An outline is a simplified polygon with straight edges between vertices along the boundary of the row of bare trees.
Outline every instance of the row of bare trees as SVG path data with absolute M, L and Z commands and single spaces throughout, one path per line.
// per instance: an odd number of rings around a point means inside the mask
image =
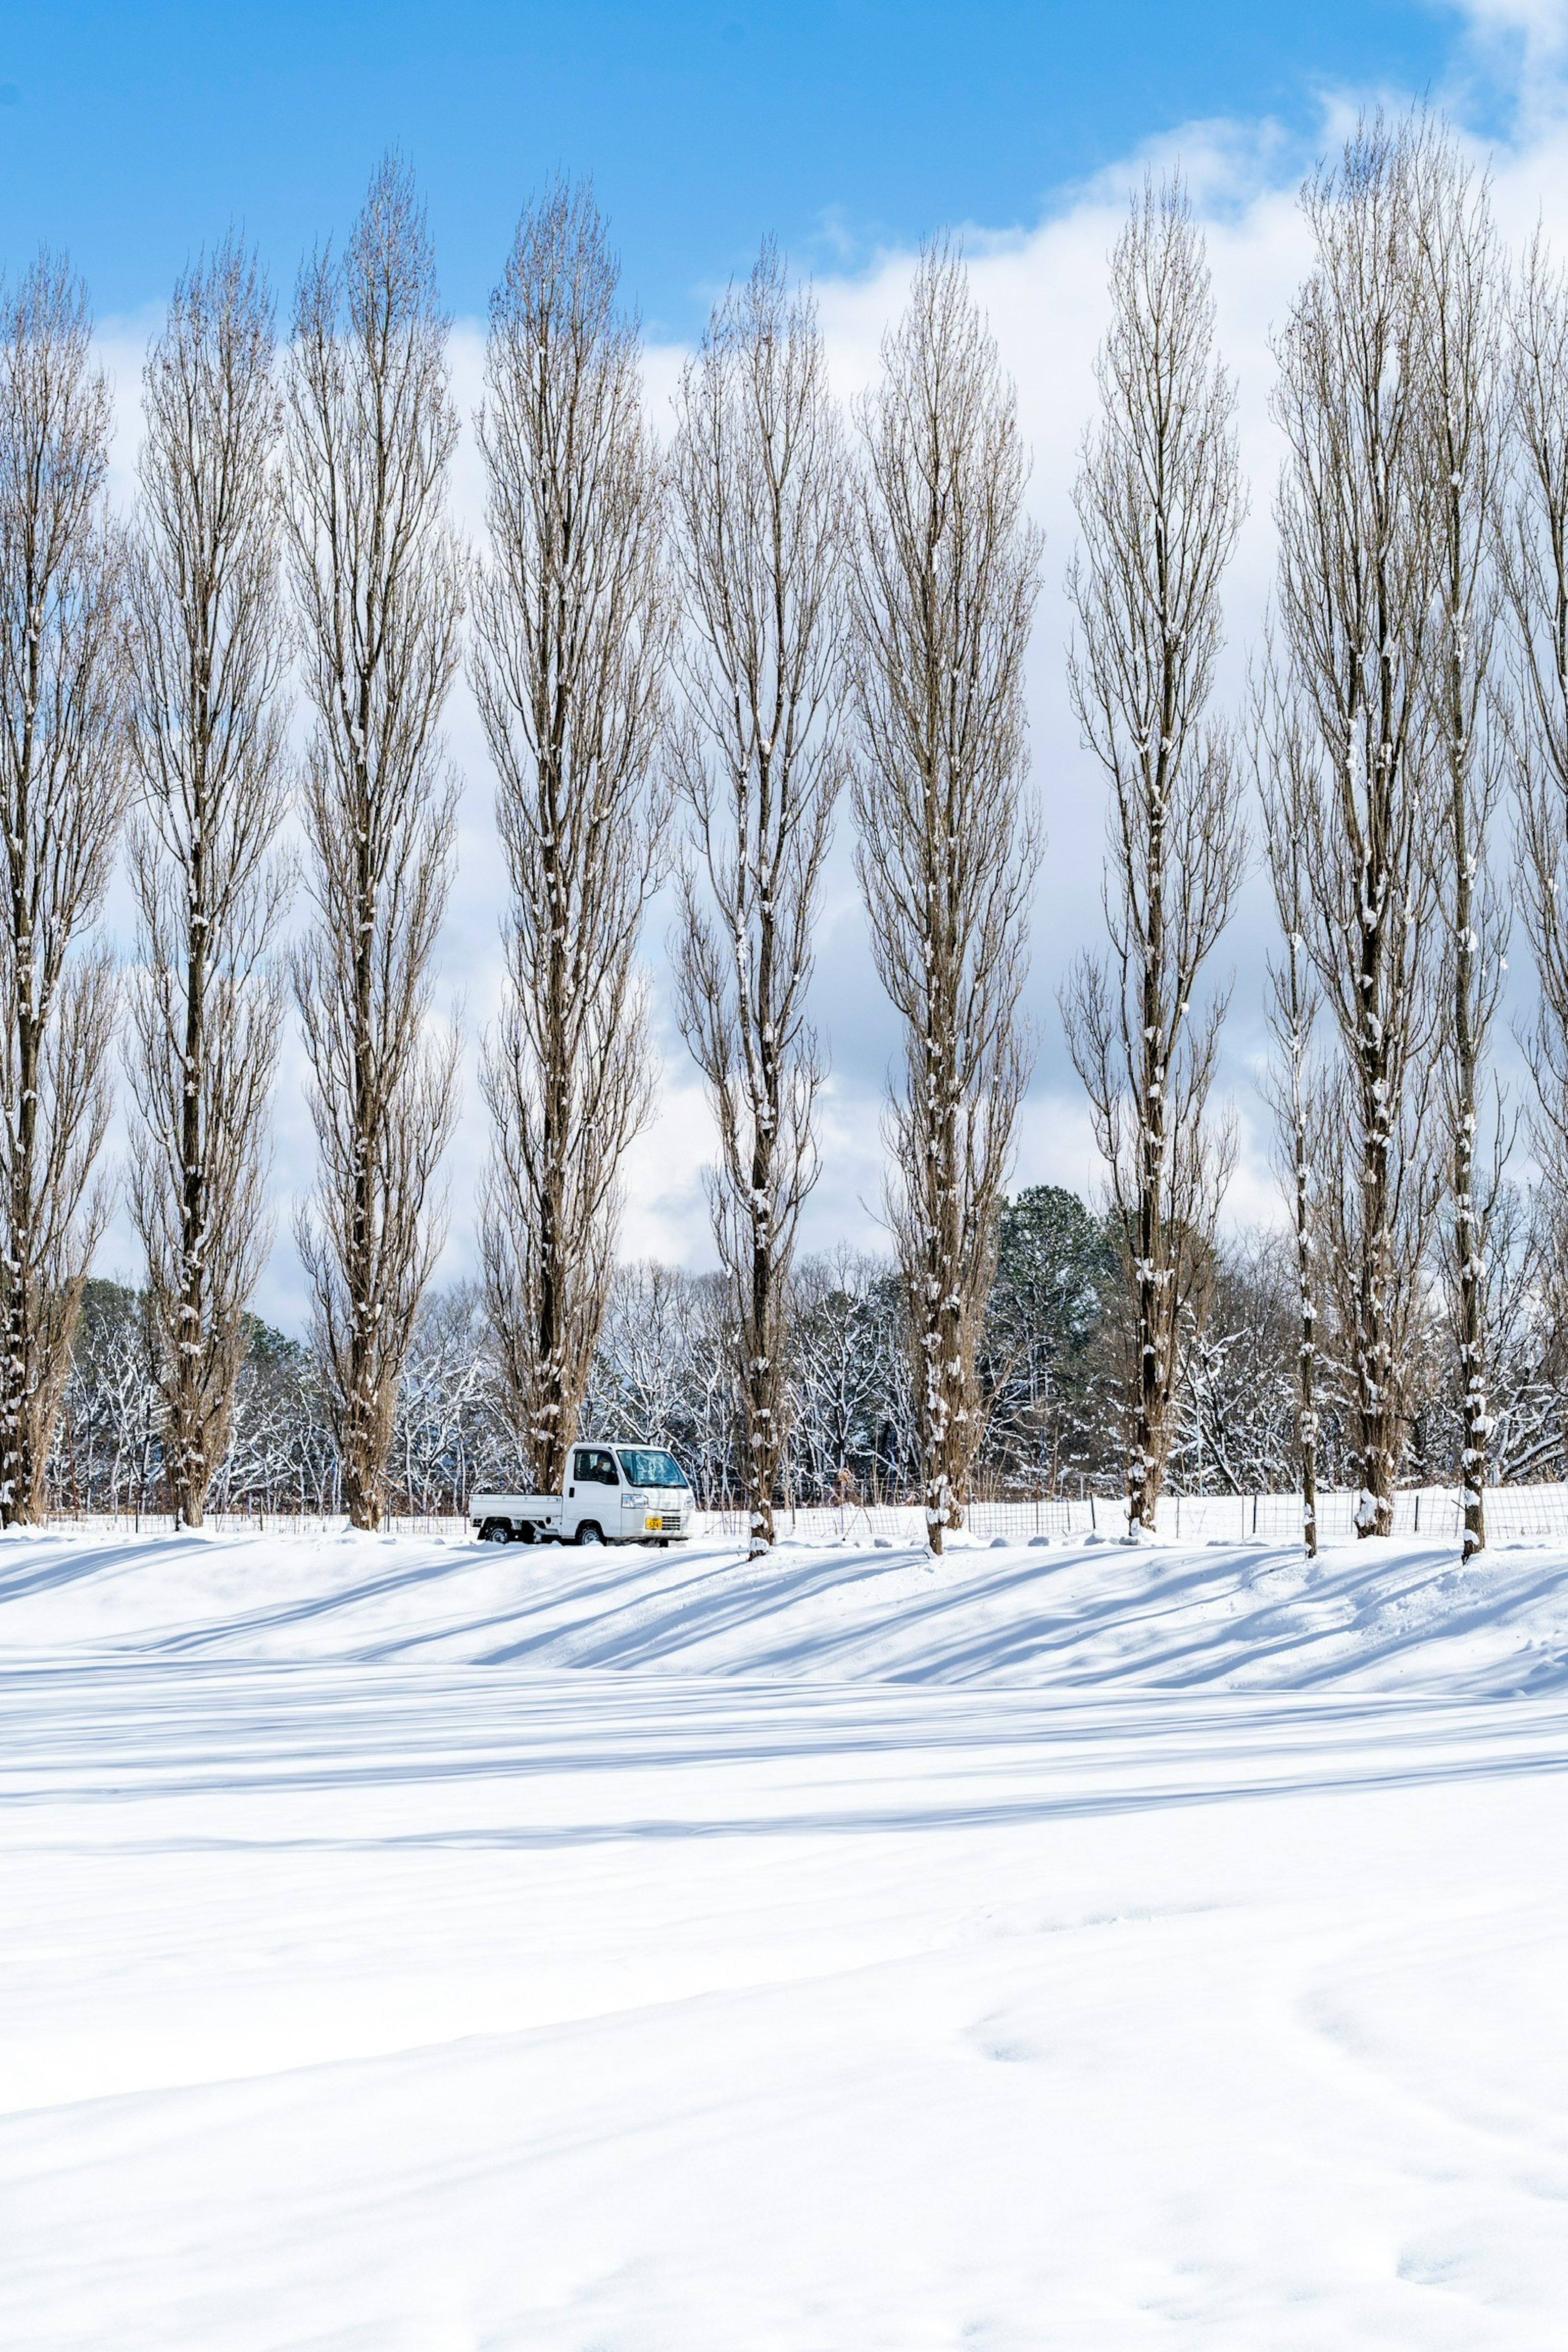
M 348 241 L 302 270 L 285 345 L 255 260 L 232 239 L 183 278 L 144 369 L 138 501 L 124 523 L 105 499 L 110 415 L 80 288 L 46 258 L 6 298 L 0 382 L 0 762 L 10 889 L 0 944 L 5 1215 L 0 1513 L 34 1514 L 106 1192 L 98 1179 L 121 982 L 93 936 L 124 820 L 139 943 L 126 991 L 133 1216 L 144 1245 L 168 1486 L 194 1524 L 230 1436 L 247 1301 L 268 1244 L 268 1118 L 287 995 L 306 1045 L 319 1173 L 296 1223 L 343 1498 L 356 1525 L 381 1516 L 402 1371 L 443 1228 L 437 1177 L 456 1105 L 457 1034 L 434 1017 L 435 950 L 453 878 L 458 791 L 440 723 L 464 651 L 493 765 L 509 892 L 503 1006 L 482 1061 L 495 1146 L 480 1206 L 482 1285 L 513 1439 L 528 1475 L 555 1484 L 584 1412 L 613 1286 L 623 1175 L 657 1097 L 638 939 L 650 897 L 674 868 L 676 1007 L 716 1118 L 709 1205 L 728 1299 L 742 1480 L 755 1548 L 770 1544 L 791 1411 L 789 1297 L 827 1068 L 809 1003 L 825 859 L 847 800 L 875 961 L 904 1040 L 888 1105 L 889 1212 L 910 1329 L 915 1454 L 932 1547 L 956 1523 L 984 1429 L 982 1338 L 1031 1037 L 1020 1013 L 1041 832 L 1027 784 L 1023 673 L 1041 563 L 1014 398 L 953 247 L 931 246 L 850 420 L 831 398 L 817 315 L 772 247 L 720 303 L 679 385 L 668 448 L 649 430 L 637 338 L 605 224 L 586 189 L 561 182 L 525 214 L 491 306 L 478 446 L 487 487 L 484 544 L 471 560 L 447 519 L 458 423 L 430 241 L 408 171 L 384 163 Z M 1205 1314 L 1234 1131 L 1212 1100 L 1227 992 L 1215 957 L 1247 870 L 1255 797 L 1283 938 L 1271 975 L 1277 1108 L 1299 1292 L 1298 1444 L 1310 1543 L 1320 1397 L 1352 1390 L 1363 1532 L 1387 1531 L 1414 1333 L 1446 1283 L 1463 1409 L 1468 1549 L 1484 1542 L 1493 1215 L 1510 1130 L 1489 1064 L 1512 895 L 1536 949 L 1543 1163 L 1568 1137 L 1568 293 L 1539 244 L 1511 287 L 1486 191 L 1436 120 L 1366 123 L 1303 192 L 1313 262 L 1276 340 L 1278 589 L 1244 715 L 1215 709 L 1224 583 L 1246 505 L 1203 239 L 1180 184 L 1143 189 L 1111 258 L 1111 314 L 1075 499 L 1073 708 L 1108 783 L 1107 954 L 1074 972 L 1062 1008 L 1104 1161 L 1125 1289 L 1126 1489 L 1131 1523 L 1149 1527 L 1176 1440 L 1182 1368 Z M 1492 835 L 1512 787 L 1523 888 L 1501 881 Z M 297 676 L 311 723 L 290 751 L 289 686 Z M 278 945 L 297 881 L 306 913 L 291 954 Z
M 1201 237 L 1180 184 L 1145 188 L 1112 260 L 1113 321 L 1100 361 L 1100 411 L 1077 489 L 1082 549 L 1069 579 L 1079 624 L 1069 677 L 1084 734 L 1110 778 L 1106 961 L 1085 961 L 1063 999 L 1106 1166 L 1127 1286 L 1127 1496 L 1131 1525 L 1149 1527 L 1173 1444 L 1183 1332 L 1199 1326 L 1233 1142 L 1208 1106 L 1226 988 L 1198 992 L 1248 865 L 1242 771 L 1251 767 L 1281 936 L 1268 986 L 1276 1053 L 1269 1086 L 1292 1216 L 1298 1325 L 1298 1451 L 1307 1548 L 1314 1549 L 1317 1452 L 1324 1385 L 1352 1396 L 1361 1533 L 1386 1534 L 1434 1286 L 1446 1289 L 1460 1409 L 1466 1555 L 1481 1549 L 1494 1412 L 1488 1356 L 1507 1236 L 1493 1234 L 1514 1129 L 1492 1066 L 1512 899 L 1521 907 L 1542 985 L 1533 1045 L 1539 1163 L 1560 1209 L 1568 1087 L 1568 970 L 1563 913 L 1568 842 L 1568 283 L 1538 240 L 1511 284 L 1487 187 L 1440 121 L 1420 110 L 1402 121 L 1367 121 L 1302 192 L 1312 262 L 1276 338 L 1273 412 L 1285 448 L 1274 508 L 1278 584 L 1242 726 L 1209 718 L 1224 573 L 1241 516 L 1230 385 L 1214 353 L 1214 309 Z M 1499 866 L 1504 797 L 1517 813 L 1514 871 Z
M 1489 1294 L 1500 1278 L 1489 1232 L 1508 1140 L 1489 1061 L 1508 934 L 1492 841 L 1518 707 L 1513 649 L 1529 641 L 1533 598 L 1510 552 L 1510 536 L 1536 539 L 1527 473 L 1516 466 L 1514 374 L 1537 331 L 1538 301 L 1525 289 L 1514 316 L 1487 190 L 1439 122 L 1419 114 L 1402 123 L 1369 122 L 1304 196 L 1315 265 L 1279 340 L 1275 409 L 1289 446 L 1275 511 L 1279 545 L 1279 633 L 1257 694 L 1275 895 L 1302 970 L 1278 992 L 1292 1062 L 1300 1066 L 1316 996 L 1327 1012 L 1331 1043 L 1325 1066 L 1293 1071 L 1293 1157 L 1314 1179 L 1298 1189 L 1302 1291 L 1301 1445 L 1310 1549 L 1319 1288 L 1341 1360 L 1353 1367 L 1363 1534 L 1388 1532 L 1408 1361 L 1435 1270 L 1448 1288 L 1461 1407 L 1466 1555 L 1485 1544 L 1484 1496 L 1492 1429 L 1486 1341 Z M 1502 626 L 1510 600 L 1522 627 L 1511 643 Z M 1313 1274 L 1313 1210 L 1325 1244 Z
M 360 1525 L 379 1516 L 394 1409 L 411 1325 L 438 1240 L 429 1191 L 453 1112 L 454 1040 L 428 1038 L 431 958 L 449 883 L 457 789 L 437 729 L 460 653 L 461 562 L 444 513 L 456 426 L 428 242 L 405 171 L 384 166 L 342 258 L 320 254 L 301 275 L 289 350 L 277 353 L 272 300 L 252 257 L 231 239 L 182 278 L 144 368 L 139 498 L 127 522 L 105 500 L 111 415 L 82 291 L 64 264 L 45 256 L 7 298 L 0 359 L 0 706 L 9 889 L 0 983 L 7 1234 L 0 1516 L 36 1517 L 87 1272 L 109 1205 L 96 1171 L 106 1129 L 120 979 L 92 935 L 128 810 L 127 856 L 139 937 L 124 1008 L 132 1132 L 128 1196 L 145 1255 L 164 1471 L 178 1517 L 196 1525 L 231 1431 L 248 1299 L 268 1248 L 268 1116 L 289 979 L 308 1045 L 321 1175 L 299 1228 L 348 1508 Z M 277 845 L 290 805 L 301 814 L 310 919 L 290 962 L 278 946 L 294 863 Z M 289 753 L 286 685 L 297 662 L 316 719 L 298 776 Z
M 771 251 L 720 306 L 681 385 L 668 465 L 646 437 L 635 348 L 602 224 L 584 192 L 561 187 L 524 224 L 492 316 L 483 447 L 490 488 L 491 563 L 481 576 L 476 681 L 502 786 L 499 814 L 513 880 L 510 1010 L 486 1065 L 499 1144 L 485 1213 L 485 1265 L 516 1419 L 542 1479 L 558 1474 L 587 1389 L 613 1260 L 619 1170 L 651 1103 L 634 940 L 675 805 L 687 819 L 676 953 L 680 1022 L 710 1091 L 721 1143 L 710 1202 L 731 1297 L 752 1540 L 766 1548 L 786 1433 L 785 1300 L 801 1213 L 817 1171 L 816 1114 L 826 1066 L 807 1008 L 815 910 L 837 803 L 847 782 L 875 960 L 906 1040 L 889 1105 L 889 1216 L 909 1307 L 923 1494 L 933 1547 L 957 1517 L 984 1422 L 974 1360 L 1030 1042 L 1018 1017 L 1039 834 L 1025 784 L 1022 671 L 1039 567 L 1013 399 L 952 248 L 929 250 L 847 437 L 830 402 L 816 319 Z M 1549 1005 L 1536 1055 L 1549 1112 L 1565 1097 L 1555 1000 L 1564 736 L 1552 567 L 1562 560 L 1555 279 L 1538 252 L 1512 310 L 1486 194 L 1438 122 L 1366 125 L 1303 195 L 1316 259 L 1277 341 L 1279 591 L 1244 727 L 1212 712 L 1224 577 L 1244 514 L 1230 378 L 1218 360 L 1204 246 L 1180 186 L 1144 190 L 1114 255 L 1099 414 L 1079 481 L 1072 699 L 1110 785 L 1106 961 L 1086 961 L 1063 995 L 1069 1041 L 1092 1105 L 1127 1280 L 1128 1510 L 1147 1527 L 1170 1460 L 1182 1350 L 1203 1307 L 1234 1139 L 1210 1105 L 1227 990 L 1205 985 L 1249 860 L 1243 780 L 1254 772 L 1285 942 L 1274 973 L 1279 1110 L 1296 1225 L 1301 1475 L 1310 1543 L 1322 1348 L 1353 1379 L 1363 1531 L 1387 1529 L 1412 1338 L 1435 1278 L 1450 1286 L 1463 1407 L 1468 1549 L 1485 1540 L 1489 1215 L 1503 1161 L 1503 1113 L 1487 1077 L 1505 932 L 1488 851 L 1506 774 L 1521 778 L 1532 879 L 1525 891 Z
M 123 983 L 92 933 L 123 836 L 138 927 L 123 1005 L 133 1132 L 128 1196 L 145 1254 L 163 1475 L 180 1519 L 195 1526 L 232 1433 L 249 1299 L 269 1242 L 268 1136 L 287 995 L 306 1048 L 319 1173 L 295 1220 L 344 1505 L 358 1526 L 380 1517 L 403 1365 L 443 1228 L 436 1181 L 455 1109 L 456 1033 L 433 1018 L 434 950 L 452 883 L 458 789 L 439 727 L 465 646 L 492 761 L 510 888 L 504 1009 L 483 1057 L 496 1145 L 480 1209 L 484 1288 L 514 1435 L 530 1475 L 555 1484 L 581 1416 L 612 1285 L 623 1166 L 656 1098 L 637 938 L 649 893 L 678 865 L 677 1000 L 719 1129 L 710 1204 L 731 1304 L 747 1504 L 764 1549 L 788 1432 L 786 1304 L 826 1064 L 809 1017 L 813 930 L 837 803 L 852 773 L 876 957 L 908 1033 L 891 1209 L 916 1328 L 921 1458 L 933 1543 L 956 1517 L 980 1432 L 974 1355 L 1026 1055 L 1016 1023 L 1037 831 L 1023 798 L 1022 667 L 1038 565 L 1013 400 L 952 248 L 931 250 L 860 415 L 858 455 L 829 394 L 818 321 L 772 248 L 721 305 L 682 382 L 668 452 L 647 426 L 637 344 L 604 224 L 585 189 L 561 183 L 525 215 L 492 305 L 478 441 L 487 483 L 485 548 L 470 563 L 446 514 L 458 424 L 429 238 L 407 169 L 389 160 L 342 251 L 319 251 L 301 272 L 286 345 L 256 259 L 234 238 L 186 271 L 146 361 L 135 512 L 118 519 L 105 497 L 111 415 L 81 288 L 47 257 L 6 298 L 0 408 L 5 825 L 11 877 L 2 980 L 6 1224 L 0 1513 L 36 1516 L 87 1273 L 110 1200 L 99 1173 Z M 291 751 L 289 688 L 298 677 L 310 725 Z M 279 945 L 298 885 L 305 913 L 292 952 Z
M 817 1175 L 816 1111 L 826 1064 L 807 1008 L 822 872 L 847 780 L 863 845 L 860 870 L 879 968 L 905 1028 L 905 1077 L 891 1104 L 892 1223 L 913 1318 L 923 1487 L 933 1546 L 957 1517 L 980 1433 L 975 1355 L 1016 1116 L 1029 1066 L 1016 1023 L 1037 833 L 1025 799 L 1022 668 L 1037 571 L 1014 403 L 953 249 L 930 251 L 859 415 L 857 458 L 829 393 L 818 320 L 772 248 L 720 304 L 679 389 L 671 449 L 661 457 L 646 428 L 635 330 L 619 306 L 616 263 L 587 192 L 561 184 L 524 221 L 491 313 L 480 446 L 487 471 L 489 549 L 476 591 L 475 686 L 500 783 L 497 814 L 511 880 L 506 1011 L 485 1062 L 497 1141 L 482 1219 L 486 1286 L 519 1440 L 542 1485 L 557 1483 L 580 1418 L 611 1289 L 622 1167 L 655 1097 L 636 940 L 675 831 L 680 901 L 673 947 L 679 1021 L 711 1101 L 720 1148 L 708 1181 L 714 1237 L 730 1297 L 743 1486 L 754 1548 L 768 1548 L 788 1431 L 787 1303 L 801 1213 Z
M 109 1118 L 109 1058 L 116 1021 L 113 964 L 89 942 L 108 885 L 130 782 L 121 635 L 128 550 L 109 517 L 105 495 L 111 420 L 108 388 L 92 361 L 90 322 L 82 291 L 65 269 L 43 261 L 5 293 L 0 364 L 0 809 L 7 888 L 0 959 L 0 1075 L 5 1232 L 0 1267 L 5 1330 L 0 1367 L 0 1516 L 7 1522 L 35 1517 L 90 1257 L 108 1214 L 107 1192 L 92 1182 Z

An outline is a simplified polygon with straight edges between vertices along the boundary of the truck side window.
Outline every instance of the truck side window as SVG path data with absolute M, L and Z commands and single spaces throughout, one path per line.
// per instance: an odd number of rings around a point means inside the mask
M 618 1483 L 613 1460 L 607 1452 L 600 1449 L 580 1449 L 575 1453 L 574 1476 L 579 1482 L 615 1485 Z

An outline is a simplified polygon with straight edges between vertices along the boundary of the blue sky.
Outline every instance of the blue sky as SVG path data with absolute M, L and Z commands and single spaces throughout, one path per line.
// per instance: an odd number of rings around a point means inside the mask
M 162 297 L 191 247 L 241 219 L 284 284 L 311 239 L 351 217 L 375 155 L 391 141 L 410 153 L 427 192 L 447 299 L 458 312 L 479 311 L 523 198 L 556 165 L 594 174 L 650 332 L 672 340 L 692 332 L 712 286 L 748 263 L 763 233 L 777 232 L 798 262 L 841 266 L 949 222 L 1030 226 L 1064 187 L 1174 125 L 1215 115 L 1277 121 L 1289 135 L 1309 132 L 1326 87 L 1420 89 L 1449 70 L 1457 22 L 1445 9 L 1400 0 L 1320 0 L 1308 7 L 1141 0 L 953 6 L 912 0 L 795 0 L 794 5 L 513 5 L 462 0 L 456 5 L 11 5 L 0 26 L 0 218 L 10 261 L 45 239 L 65 243 L 91 284 L 100 315 L 132 312 Z

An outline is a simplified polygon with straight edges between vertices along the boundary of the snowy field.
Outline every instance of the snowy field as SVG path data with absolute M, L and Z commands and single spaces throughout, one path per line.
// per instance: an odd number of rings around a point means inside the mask
M 1568 1549 L 1501 1546 L 1470 1572 L 1433 1542 L 1336 1547 L 1310 1571 L 1284 1542 L 975 1544 L 934 1564 L 890 1549 L 797 1545 L 754 1569 L 721 1543 L 660 1553 L 483 1549 L 432 1539 L 47 1536 L 0 1546 L 0 2345 L 158 2352 L 968 2352 L 968 2348 L 1560 2347 L 1568 2302 Z

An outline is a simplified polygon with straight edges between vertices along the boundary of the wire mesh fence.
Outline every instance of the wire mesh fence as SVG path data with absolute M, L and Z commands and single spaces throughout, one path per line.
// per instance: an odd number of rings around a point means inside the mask
M 1084 1496 L 973 1501 L 964 1514 L 970 1537 L 1015 1542 L 1120 1537 L 1127 1530 L 1126 1508 L 1120 1496 Z M 1299 1494 L 1162 1496 L 1156 1531 L 1162 1537 L 1195 1542 L 1288 1541 L 1301 1534 L 1302 1508 Z M 787 1540 L 921 1546 L 924 1541 L 924 1518 L 918 1505 L 843 1503 L 784 1507 L 774 1512 L 777 1533 Z M 1485 1496 L 1489 1541 L 1568 1539 L 1568 1484 L 1490 1488 Z M 1394 1534 L 1458 1542 L 1462 1528 L 1462 1494 L 1455 1486 L 1401 1489 L 1394 1498 Z M 321 1538 L 344 1534 L 349 1524 L 344 1515 L 248 1510 L 209 1512 L 205 1526 L 214 1532 Z M 47 1527 L 108 1536 L 172 1530 L 170 1514 L 128 1509 L 120 1512 L 50 1511 Z M 389 1515 L 380 1526 L 384 1534 L 466 1540 L 471 1531 L 466 1517 L 447 1511 Z M 1321 1541 L 1345 1540 L 1354 1533 L 1355 1492 L 1319 1494 L 1316 1513 Z M 700 1511 L 696 1524 L 702 1535 L 744 1541 L 748 1521 L 743 1509 Z
M 1302 1534 L 1303 1505 L 1299 1493 L 1200 1496 L 1166 1495 L 1157 1506 L 1156 1533 L 1177 1541 L 1289 1540 Z M 973 1501 L 964 1512 L 964 1526 L 972 1537 L 1019 1542 L 1123 1536 L 1128 1518 L 1121 1496 L 1087 1496 Z M 846 1504 L 775 1511 L 775 1526 L 784 1536 L 808 1541 L 883 1541 L 900 1546 L 924 1544 L 924 1517 L 916 1506 Z M 1568 1538 L 1568 1484 L 1489 1488 L 1485 1498 L 1489 1539 L 1495 1541 Z M 1394 1496 L 1393 1534 L 1458 1541 L 1464 1522 L 1461 1489 L 1431 1486 L 1401 1490 Z M 1353 1535 L 1358 1493 L 1319 1494 L 1316 1511 L 1320 1542 L 1347 1540 Z M 748 1523 L 744 1511 L 731 1510 L 702 1514 L 708 1531 L 743 1539 Z
M 350 1523 L 345 1514 L 268 1510 L 208 1510 L 204 1520 L 205 1531 L 321 1538 L 347 1533 Z M 73 1529 L 109 1536 L 139 1532 L 171 1532 L 176 1524 L 169 1510 L 127 1508 L 115 1512 L 64 1508 L 49 1510 L 46 1523 L 50 1529 Z M 466 1538 L 470 1526 L 465 1515 L 433 1511 L 422 1513 L 388 1514 L 377 1527 L 380 1533 Z

